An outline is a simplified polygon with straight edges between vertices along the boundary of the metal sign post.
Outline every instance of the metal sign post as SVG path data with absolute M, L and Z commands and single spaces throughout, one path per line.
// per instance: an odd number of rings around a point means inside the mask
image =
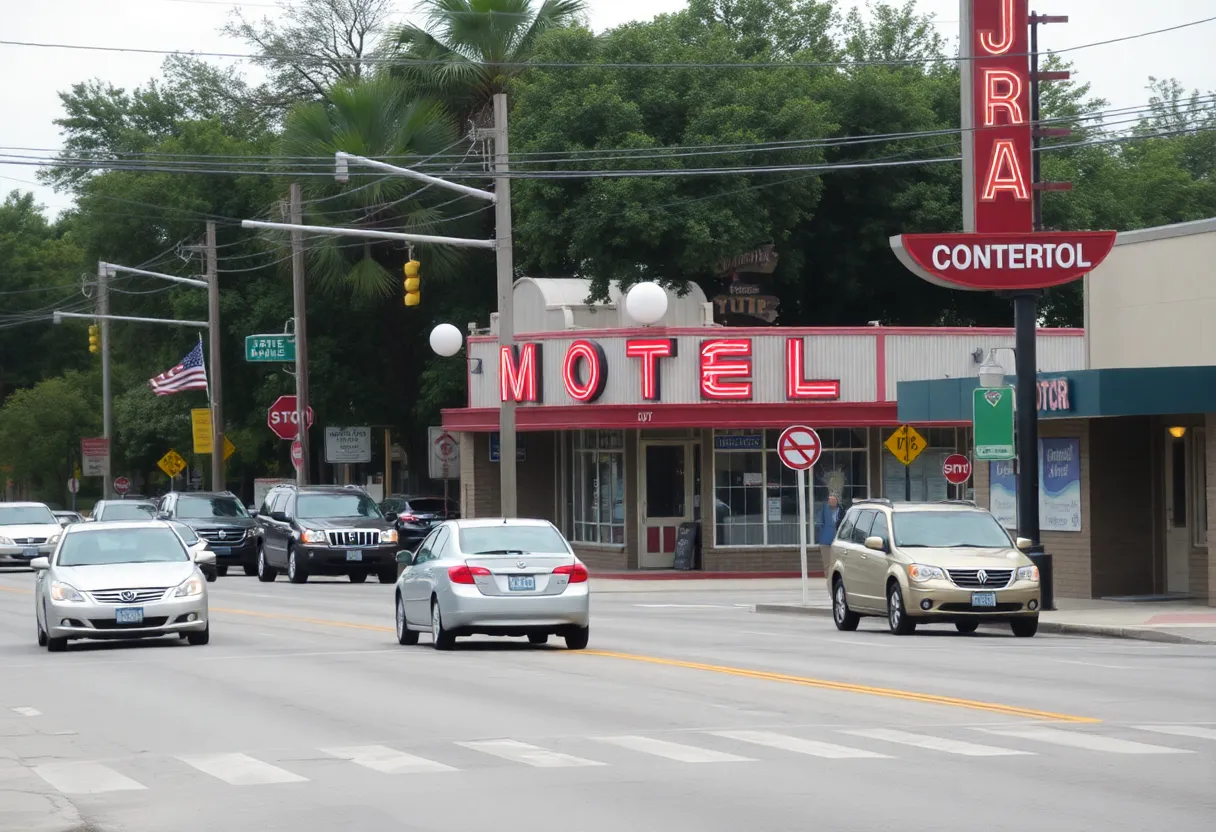
M 809 605 L 808 584 L 807 537 L 807 492 L 808 488 L 806 472 L 814 467 L 822 452 L 822 445 L 817 434 L 812 428 L 804 426 L 793 426 L 783 431 L 778 440 L 778 453 L 783 463 L 796 472 L 796 486 L 798 507 L 802 603 L 803 607 Z
M 802 606 L 807 606 L 809 601 L 808 590 L 807 526 L 806 476 L 804 470 L 796 469 L 796 480 L 798 511 Z

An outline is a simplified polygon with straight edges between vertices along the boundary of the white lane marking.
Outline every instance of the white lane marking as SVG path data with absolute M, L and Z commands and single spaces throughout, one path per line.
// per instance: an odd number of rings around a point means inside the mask
M 378 771 L 389 774 L 406 773 L 442 772 L 458 771 L 455 768 L 427 759 L 406 753 L 381 745 L 323 749 L 326 754 Z
M 219 753 L 202 755 L 178 756 L 179 760 L 203 772 L 232 785 L 258 785 L 301 782 L 308 782 L 307 778 L 240 753 Z
M 1093 667 L 1111 669 L 1118 669 L 1123 670 L 1132 668 L 1127 666 L 1111 665 L 1075 660 L 1054 659 L 1049 657 L 1048 661 L 1059 663 L 1088 666 Z
M 680 762 L 693 763 L 744 762 L 754 762 L 754 759 L 717 751 L 641 736 L 596 737 L 598 741 L 615 745 L 642 753 L 649 754 Z
M 12 711 L 20 715 L 28 717 L 33 717 L 40 716 L 42 712 L 34 708 L 22 706 L 24 707 L 15 707 L 11 708 Z
M 665 608 L 688 609 L 727 609 L 734 608 L 741 605 L 729 604 L 670 604 L 654 603 L 648 604 L 636 603 L 631 606 L 642 608 Z
M 1031 755 L 1031 752 L 989 746 L 906 732 L 894 729 L 874 728 L 847 730 L 843 733 L 953 754 L 978 757 Z
M 791 752 L 833 759 L 862 758 L 879 758 L 890 759 L 889 755 L 870 751 L 763 731 L 740 730 L 710 732 L 717 736 Z
M 99 763 L 82 761 L 75 762 L 49 763 L 33 767 L 33 772 L 59 791 L 65 794 L 96 794 L 116 791 L 145 790 L 145 786 Z
M 458 742 L 457 745 L 535 767 L 548 768 L 592 766 L 600 766 L 604 763 L 589 760 L 513 740 L 491 740 L 487 741 Z
M 857 646 L 878 648 L 885 649 L 891 649 L 897 645 L 894 645 L 856 639 L 822 637 L 817 640 L 838 644 L 845 644 L 851 647 Z
M 1216 740 L 1216 729 L 1191 725 L 1138 725 L 1133 727 L 1139 730 L 1147 731 L 1170 735 Z
M 1079 748 L 1100 752 L 1120 754 L 1162 754 L 1195 753 L 1190 750 L 1172 748 L 1124 740 L 1083 732 L 1041 727 L 1009 727 L 1005 728 L 978 728 L 974 730 L 1010 737 Z

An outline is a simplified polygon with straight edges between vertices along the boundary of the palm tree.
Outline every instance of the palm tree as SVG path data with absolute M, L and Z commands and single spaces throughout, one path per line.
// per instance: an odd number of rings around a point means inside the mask
M 484 122 L 494 94 L 506 91 L 510 81 L 534 54 L 539 37 L 548 30 L 573 23 L 587 10 L 587 0 L 542 0 L 537 8 L 533 0 L 422 0 L 417 9 L 425 14 L 425 28 L 407 23 L 389 36 L 391 55 L 402 60 L 392 69 L 395 75 L 406 80 L 425 95 L 445 101 L 462 120 L 470 119 L 479 124 Z

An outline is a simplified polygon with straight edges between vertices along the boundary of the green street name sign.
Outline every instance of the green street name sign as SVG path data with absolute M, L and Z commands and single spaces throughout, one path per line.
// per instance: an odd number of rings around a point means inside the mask
M 976 388 L 973 397 L 973 423 L 975 460 L 1007 460 L 1015 458 L 1014 430 L 1014 387 Z
M 296 358 L 295 338 L 294 334 L 260 334 L 247 336 L 245 340 L 245 357 L 248 362 L 260 362 L 293 363 Z

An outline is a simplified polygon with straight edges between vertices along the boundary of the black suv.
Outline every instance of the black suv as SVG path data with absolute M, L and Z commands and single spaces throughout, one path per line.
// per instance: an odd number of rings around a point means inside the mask
M 435 525 L 443 521 L 460 518 L 459 506 L 455 502 L 438 497 L 392 495 L 379 504 L 381 511 L 387 514 L 392 513 L 397 515 L 396 525 L 402 550 L 414 550 L 429 533 Z
M 207 548 L 216 555 L 216 575 L 225 576 L 229 567 L 242 567 L 246 575 L 256 574 L 259 529 L 254 519 L 237 496 L 231 492 L 170 492 L 160 499 L 156 515 L 159 519 L 178 521 L 192 528 L 199 537 L 207 541 Z
M 284 484 L 276 486 L 269 491 L 256 517 L 262 533 L 256 569 L 260 581 L 271 582 L 282 568 L 292 583 L 305 583 L 310 575 L 346 575 L 355 583 L 363 582 L 369 574 L 376 573 L 381 583 L 395 583 L 397 578 L 398 533 L 394 526 L 396 513 L 384 514 L 373 499 L 362 489 L 355 486 L 302 486 Z

